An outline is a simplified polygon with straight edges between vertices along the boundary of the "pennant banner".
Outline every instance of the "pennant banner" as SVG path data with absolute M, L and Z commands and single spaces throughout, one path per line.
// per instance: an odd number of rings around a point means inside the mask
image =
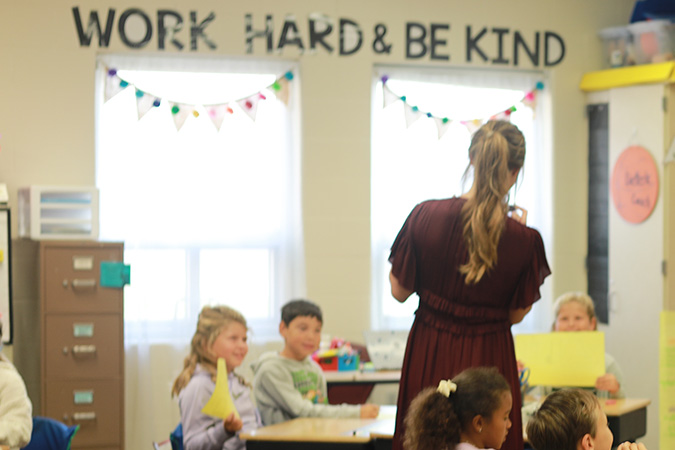
M 399 95 L 395 93 L 387 86 L 388 76 L 384 74 L 380 79 L 383 84 L 383 109 L 398 101 L 403 101 L 406 127 L 410 127 L 415 121 L 424 116 L 434 120 L 438 131 L 438 139 L 441 139 L 448 129 L 452 121 L 446 117 L 440 117 L 428 112 L 421 111 L 418 107 L 409 104 L 405 95 Z M 516 111 L 516 107 L 512 106 L 503 111 L 500 111 L 492 115 L 487 119 L 481 118 L 477 119 L 461 120 L 460 123 L 464 125 L 471 135 L 477 130 L 488 120 L 501 120 L 510 121 L 510 115 Z M 536 97 L 538 91 L 543 90 L 544 86 L 542 82 L 537 82 L 535 88 L 528 92 L 520 102 L 533 110 L 536 108 Z
M 137 107 L 138 120 L 155 107 L 159 107 L 163 100 L 168 102 L 176 129 L 180 130 L 189 116 L 197 117 L 200 115 L 196 107 L 203 106 L 217 130 L 221 128 L 225 118 L 235 113 L 231 105 L 235 105 L 255 122 L 259 102 L 266 99 L 265 94 L 261 91 L 256 92 L 239 99 L 235 99 L 221 104 L 195 105 L 181 103 L 161 98 L 136 88 L 133 84 L 119 77 L 115 68 L 107 68 L 104 92 L 104 97 L 106 102 L 130 86 L 134 88 Z M 289 86 L 294 77 L 292 72 L 288 71 L 271 85 L 267 87 L 279 100 L 288 106 L 289 94 Z

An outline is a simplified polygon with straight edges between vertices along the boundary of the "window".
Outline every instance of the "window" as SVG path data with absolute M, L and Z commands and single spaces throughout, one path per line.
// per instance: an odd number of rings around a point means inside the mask
M 100 89 L 108 79 L 107 67 L 117 69 L 117 76 L 131 86 L 98 106 L 96 182 L 100 190 L 100 239 L 125 241 L 125 261 L 131 265 L 131 284 L 125 288 L 125 341 L 130 344 L 137 340 L 189 342 L 201 308 L 205 305 L 226 304 L 240 311 L 247 318 L 254 338 L 276 337 L 280 306 L 290 298 L 304 294 L 300 209 L 299 160 L 293 105 L 297 103 L 297 81 L 287 83 L 291 96 L 288 106 L 278 99 L 270 86 L 289 69 L 288 63 L 258 68 L 253 63 L 225 65 L 201 60 L 175 61 L 133 60 L 128 56 L 101 61 L 99 69 Z M 136 88 L 161 99 L 160 104 L 138 119 Z M 218 129 L 203 105 L 226 104 L 232 108 Z M 233 102 L 260 92 L 254 120 Z M 191 111 L 179 130 L 173 119 L 172 102 Z
M 526 137 L 527 153 L 525 167 L 510 196 L 517 196 L 516 202 L 528 210 L 528 224 L 540 230 L 545 241 L 549 261 L 551 257 L 550 186 L 548 147 L 540 131 L 544 127 L 546 111 L 541 105 L 544 95 L 538 95 L 537 114 L 520 103 L 542 78 L 542 74 L 499 74 L 457 70 L 454 74 L 431 69 L 405 69 L 399 68 L 381 68 L 374 84 L 372 131 L 371 178 L 371 227 L 373 298 L 372 307 L 373 329 L 405 329 L 410 327 L 418 302 L 416 294 L 401 305 L 391 296 L 388 276 L 390 268 L 388 260 L 391 245 L 410 211 L 418 203 L 428 199 L 459 196 L 472 185 L 469 171 L 464 187 L 462 180 L 467 165 L 471 131 L 461 121 L 488 118 L 515 105 L 510 121 L 519 127 Z M 440 140 L 436 121 L 423 115 L 407 127 L 404 103 L 400 99 L 383 108 L 385 92 L 380 77 L 388 75 L 387 87 L 390 93 L 406 97 L 406 103 L 439 118 L 448 117 L 450 124 Z M 536 330 L 539 325 L 531 319 L 538 314 L 550 325 L 548 304 L 535 307 L 541 311 L 530 314 L 520 327 L 523 331 Z

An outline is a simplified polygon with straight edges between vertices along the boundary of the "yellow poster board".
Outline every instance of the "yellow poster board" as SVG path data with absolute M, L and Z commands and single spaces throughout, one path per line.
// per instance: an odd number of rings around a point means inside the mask
M 675 448 L 675 311 L 662 311 L 660 319 L 659 358 L 659 412 L 660 448 L 668 449 Z
M 227 371 L 225 360 L 222 358 L 218 358 L 217 363 L 217 373 L 215 389 L 211 397 L 202 410 L 204 414 L 225 419 L 233 412 L 236 418 L 240 417 L 238 412 L 235 407 L 232 397 L 229 390 Z
M 586 331 L 582 332 L 557 332 L 534 334 L 521 334 L 515 336 L 515 342 L 516 358 L 529 368 L 529 385 L 534 386 L 538 385 L 568 387 L 594 387 L 597 378 L 605 373 L 605 350 L 604 333 L 596 331 Z

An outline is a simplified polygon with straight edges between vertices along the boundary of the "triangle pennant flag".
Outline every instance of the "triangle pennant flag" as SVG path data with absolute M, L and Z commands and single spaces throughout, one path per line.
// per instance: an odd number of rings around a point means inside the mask
M 237 103 L 242 110 L 254 121 L 257 113 L 257 109 L 259 101 L 266 98 L 260 93 L 257 93 L 251 96 L 237 101 Z
M 537 105 L 536 96 L 536 91 L 531 91 L 530 93 L 529 91 L 521 101 L 524 105 L 534 110 L 536 109 L 536 103 Z
M 445 133 L 446 133 L 449 128 L 452 121 L 446 118 L 442 118 L 434 117 L 433 118 L 436 124 L 438 131 L 438 139 L 440 140 Z
M 233 112 L 232 108 L 227 104 L 219 104 L 217 105 L 209 105 L 205 106 L 206 112 L 218 131 L 219 131 L 226 116 L 232 114 Z
M 234 404 L 233 398 L 230 393 L 228 382 L 228 376 L 225 359 L 221 358 L 217 358 L 217 367 L 215 387 L 212 395 L 202 409 L 201 413 L 223 419 L 227 419 L 229 415 L 233 413 L 236 418 L 241 418 Z
M 149 111 L 153 108 L 159 106 L 161 102 L 161 99 L 148 94 L 136 89 L 136 100 L 138 116 L 138 121 Z
M 472 136 L 483 124 L 482 120 L 478 119 L 473 119 L 475 120 L 467 121 L 463 121 L 461 122 L 467 129 Z
M 399 100 L 399 97 L 394 93 L 385 85 L 383 87 L 383 108 L 385 108 L 394 102 Z
M 406 126 L 409 127 L 418 119 L 424 115 L 420 110 L 415 107 L 409 105 L 405 102 L 404 107 Z
M 177 131 L 181 129 L 185 122 L 188 116 L 193 113 L 194 110 L 188 105 L 178 103 L 170 102 L 171 112 Z
M 505 110 L 507 111 L 502 111 L 490 117 L 490 120 L 494 120 L 509 121 L 510 123 L 510 110 Z
M 288 105 L 289 97 L 289 81 L 284 77 L 282 77 L 274 82 L 270 87 L 275 96 L 286 105 Z
M 107 74 L 105 82 L 104 95 L 105 102 L 106 102 L 129 86 L 129 83 L 123 80 L 116 75 L 116 71 L 114 69 L 110 69 Z

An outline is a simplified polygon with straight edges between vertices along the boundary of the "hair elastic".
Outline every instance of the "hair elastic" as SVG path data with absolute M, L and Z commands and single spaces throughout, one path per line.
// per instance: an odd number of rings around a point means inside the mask
M 452 392 L 456 392 L 457 388 L 457 385 L 449 379 L 447 380 L 441 380 L 437 388 L 437 391 L 446 397 L 449 397 Z

